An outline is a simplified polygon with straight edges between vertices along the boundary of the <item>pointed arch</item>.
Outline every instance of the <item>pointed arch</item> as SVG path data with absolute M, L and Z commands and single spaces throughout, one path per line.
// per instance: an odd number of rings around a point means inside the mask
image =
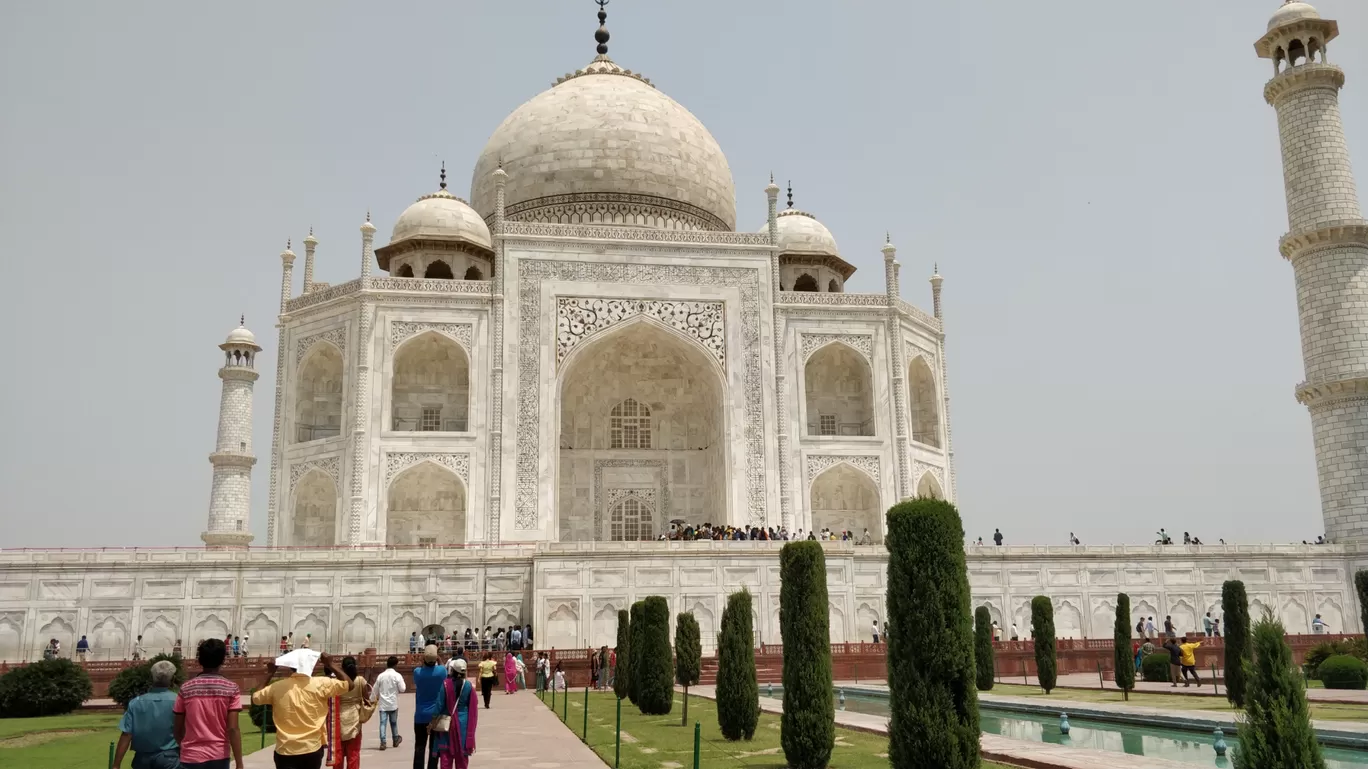
M 795 279 L 792 290 L 796 292 L 815 292 L 819 291 L 819 287 L 816 278 L 807 273 L 803 273 Z
M 1277 616 L 1282 622 L 1287 633 L 1292 634 L 1308 634 L 1310 630 L 1310 618 L 1304 605 L 1296 598 L 1288 598 Z
M 291 531 L 291 545 L 299 547 L 325 547 L 337 544 L 337 524 L 340 507 L 340 495 L 332 477 L 318 468 L 312 468 L 295 485 L 293 493 Z
M 922 444 L 939 448 L 941 444 L 940 431 L 940 412 L 934 375 L 925 357 L 918 354 L 910 363 L 908 369 L 908 386 L 910 397 L 910 414 L 913 440 Z
M 250 640 L 253 636 L 257 639 L 251 646 L 259 650 L 258 655 L 263 649 L 268 654 L 276 648 L 276 644 L 280 635 L 279 625 L 264 613 L 258 612 L 244 627 L 245 631 L 244 640 Z
M 387 490 L 386 501 L 386 540 L 388 545 L 435 546 L 465 543 L 467 536 L 467 491 L 461 478 L 450 469 L 435 461 L 425 459 L 404 470 L 393 478 Z
M 196 624 L 187 651 L 196 648 L 201 641 L 213 638 L 223 638 L 229 634 L 228 625 L 215 614 L 210 614 Z
M 651 411 L 649 407 L 630 397 L 612 407 L 610 414 L 610 449 L 652 449 Z
M 916 486 L 916 496 L 921 498 L 944 499 L 944 493 L 940 483 L 932 472 L 929 470 L 923 473 Z
M 426 268 L 424 272 L 424 278 L 433 279 L 443 279 L 450 280 L 454 279 L 454 274 L 449 264 L 442 260 L 438 259 L 430 263 Z
M 410 264 L 406 263 L 400 266 L 395 276 L 400 277 L 411 278 L 415 277 L 413 266 Z
M 873 377 L 869 361 L 855 349 L 839 341 L 833 341 L 812 352 L 804 366 L 804 384 L 808 436 L 875 436 L 874 421 Z
M 0 661 L 20 661 L 24 656 L 22 648 L 22 625 L 8 616 L 0 616 Z
M 656 531 L 659 527 L 655 509 L 652 503 L 638 494 L 628 494 L 609 509 L 609 539 L 613 541 L 637 541 L 654 539 Z
M 464 275 L 464 280 L 471 281 L 479 281 L 484 279 L 483 273 L 481 271 L 478 266 L 474 265 L 469 266 Z
M 363 651 L 367 648 L 374 646 L 376 642 L 376 624 L 362 612 L 356 612 L 343 624 L 341 640 L 344 646 L 344 651 L 355 653 Z
M 881 500 L 877 483 L 868 473 L 852 464 L 842 461 L 835 464 L 812 479 L 809 492 L 812 531 L 827 529 L 838 532 L 849 530 L 860 540 L 867 529 L 873 542 L 881 542 L 883 531 L 880 520 Z
M 336 437 L 340 434 L 342 411 L 344 359 L 341 350 L 330 342 L 320 339 L 309 348 L 297 370 L 295 389 L 295 443 Z
M 465 349 L 452 338 L 436 330 L 427 330 L 403 341 L 394 351 L 390 393 L 392 430 L 409 432 L 465 432 L 469 431 L 470 361 Z
M 309 612 L 305 617 L 295 623 L 293 630 L 295 637 L 296 644 L 300 643 L 307 637 L 311 635 L 310 646 L 319 650 L 326 647 L 328 625 L 325 619 L 314 612 Z

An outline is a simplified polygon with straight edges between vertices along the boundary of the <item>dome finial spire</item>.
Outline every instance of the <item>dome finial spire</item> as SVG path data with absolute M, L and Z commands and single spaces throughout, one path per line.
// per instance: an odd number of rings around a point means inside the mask
M 610 0 L 594 0 L 600 9 L 597 14 L 600 25 L 595 34 L 595 39 L 597 43 L 597 54 L 601 56 L 606 56 L 608 52 L 608 48 L 607 44 L 610 38 L 609 33 L 605 26 L 607 14 L 604 9 Z
M 444 159 L 441 163 L 440 173 L 439 175 L 440 181 L 439 188 L 444 191 L 447 187 L 445 165 Z
M 791 180 L 789 180 L 787 184 L 787 208 L 792 209 L 794 204 L 793 203 L 793 190 Z
M 241 314 L 243 315 L 240 315 L 240 327 L 245 327 L 245 314 Z

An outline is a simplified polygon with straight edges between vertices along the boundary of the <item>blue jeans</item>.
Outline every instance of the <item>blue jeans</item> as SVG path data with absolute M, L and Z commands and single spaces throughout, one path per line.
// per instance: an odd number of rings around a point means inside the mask
M 399 736 L 398 727 L 397 710 L 393 711 L 378 711 L 380 735 L 380 741 L 382 745 L 386 743 L 386 723 L 388 722 L 390 731 L 393 737 L 397 740 Z

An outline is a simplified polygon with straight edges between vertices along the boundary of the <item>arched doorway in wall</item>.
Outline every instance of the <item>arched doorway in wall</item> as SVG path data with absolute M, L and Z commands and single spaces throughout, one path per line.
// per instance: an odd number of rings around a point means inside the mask
M 294 443 L 336 437 L 340 434 L 342 407 L 343 373 L 343 358 L 339 349 L 327 342 L 317 342 L 309 351 L 297 371 L 295 393 L 295 428 Z
M 920 498 L 944 499 L 944 494 L 941 485 L 932 472 L 928 471 L 922 475 L 917 484 L 916 491 L 916 496 Z
M 874 436 L 874 416 L 872 374 L 869 364 L 862 354 L 842 343 L 834 342 L 815 351 L 805 362 L 804 379 L 806 411 L 806 433 L 810 436 Z
M 467 432 L 469 428 L 470 363 L 466 352 L 456 341 L 436 331 L 427 331 L 404 341 L 394 352 L 391 391 L 391 426 L 394 431 L 415 432 Z
M 869 475 L 847 463 L 840 462 L 821 473 L 812 482 L 809 493 L 812 519 L 811 530 L 820 532 L 823 528 L 838 532 L 849 530 L 859 539 L 867 528 L 874 542 L 882 542 L 881 503 L 878 487 Z
M 696 342 L 654 320 L 639 318 L 616 325 L 579 344 L 561 364 L 559 390 L 557 524 L 560 541 L 607 540 L 617 538 L 653 538 L 666 530 L 675 518 L 695 524 L 728 521 L 726 428 L 723 410 L 723 382 L 720 364 Z M 634 493 L 632 508 L 612 509 Z M 613 529 L 613 514 L 623 516 L 619 529 Z M 637 524 L 627 526 L 628 514 Z M 650 518 L 644 531 L 640 521 Z M 650 508 L 647 517 L 639 505 Z
M 336 544 L 336 524 L 338 512 L 339 495 L 335 484 L 331 477 L 322 471 L 315 469 L 307 472 L 295 485 L 293 502 L 290 543 L 295 547 L 322 547 Z
M 429 461 L 423 461 L 405 470 L 393 479 L 388 487 L 386 515 L 386 543 L 392 546 L 438 546 L 464 543 L 466 539 L 466 492 L 460 478 L 449 469 Z

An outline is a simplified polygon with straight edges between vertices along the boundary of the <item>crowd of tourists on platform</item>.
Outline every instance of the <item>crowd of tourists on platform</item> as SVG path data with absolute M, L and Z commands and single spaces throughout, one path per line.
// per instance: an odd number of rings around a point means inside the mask
M 699 540 L 766 541 L 813 540 L 826 541 L 851 541 L 861 545 L 874 545 L 874 539 L 867 528 L 859 535 L 849 530 L 838 531 L 828 528 L 806 532 L 801 528 L 791 533 L 784 527 L 744 527 L 707 523 L 697 526 L 678 520 L 671 523 L 668 531 L 659 535 L 659 541 L 695 541 Z
M 459 639 L 453 633 L 429 638 L 417 631 L 412 632 L 409 641 L 409 651 L 413 655 L 430 644 L 437 646 L 440 653 L 450 656 L 460 650 L 466 653 L 481 651 L 520 651 L 533 649 L 532 625 L 494 628 L 488 625 L 482 632 L 472 628 L 467 628 Z

